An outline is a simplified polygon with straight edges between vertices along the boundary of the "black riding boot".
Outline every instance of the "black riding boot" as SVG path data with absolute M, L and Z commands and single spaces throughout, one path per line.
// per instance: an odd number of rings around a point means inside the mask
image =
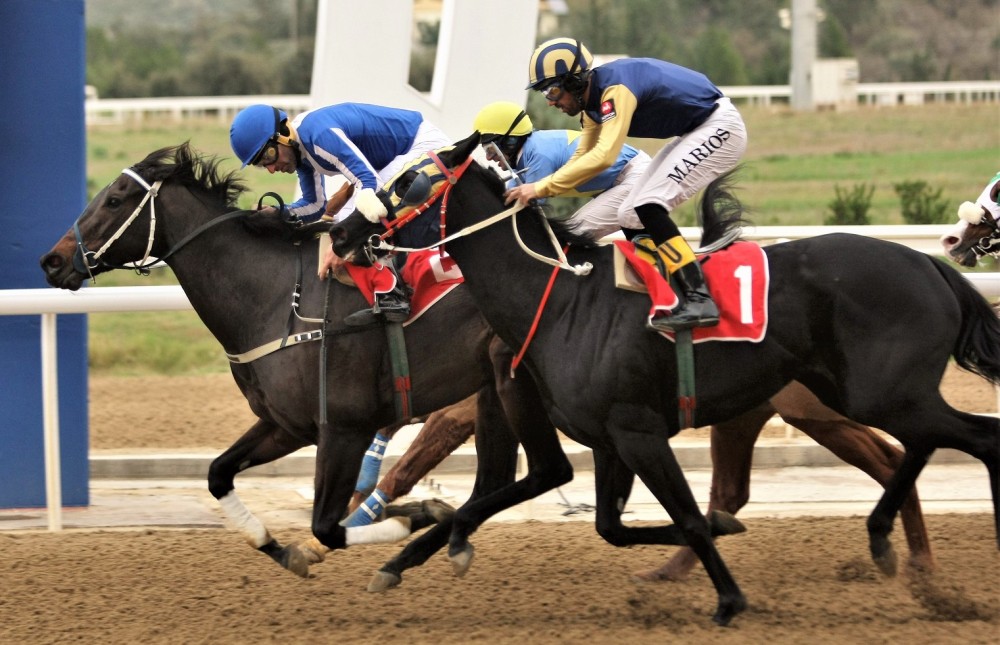
M 410 315 L 410 306 L 407 288 L 394 268 L 388 264 L 386 265 L 396 277 L 395 287 L 389 292 L 375 294 L 375 301 L 373 307 L 364 309 L 348 315 L 344 320 L 345 324 L 352 326 L 358 326 L 370 324 L 384 318 L 387 322 L 404 322 Z
M 673 332 L 698 327 L 715 326 L 719 321 L 719 311 L 710 294 L 704 280 L 704 276 L 699 261 L 694 261 L 683 266 L 671 274 L 671 283 L 680 300 L 680 304 L 668 315 L 654 317 L 647 325 L 652 330 Z

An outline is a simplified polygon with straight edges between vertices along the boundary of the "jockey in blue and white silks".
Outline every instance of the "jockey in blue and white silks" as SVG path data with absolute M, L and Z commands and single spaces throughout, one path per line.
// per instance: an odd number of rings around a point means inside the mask
M 291 130 L 300 143 L 301 160 L 296 170 L 302 197 L 288 206 L 290 213 L 305 221 L 317 219 L 326 212 L 336 221 L 354 210 L 350 199 L 334 214 L 326 210 L 325 176 L 342 175 L 358 194 L 363 189 L 377 190 L 408 161 L 428 151 L 448 145 L 452 142 L 437 128 L 424 120 L 420 112 L 358 103 L 343 103 L 309 111 L 296 116 L 291 122 Z

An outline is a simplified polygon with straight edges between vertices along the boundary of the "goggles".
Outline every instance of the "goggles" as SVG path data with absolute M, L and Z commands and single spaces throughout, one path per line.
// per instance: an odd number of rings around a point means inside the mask
M 278 143 L 272 139 L 267 142 L 261 149 L 251 162 L 251 165 L 255 166 L 264 167 L 275 163 L 278 159 L 279 154 Z
M 560 99 L 564 92 L 563 88 L 558 83 L 554 83 L 540 90 L 546 101 L 552 102 L 556 102 Z

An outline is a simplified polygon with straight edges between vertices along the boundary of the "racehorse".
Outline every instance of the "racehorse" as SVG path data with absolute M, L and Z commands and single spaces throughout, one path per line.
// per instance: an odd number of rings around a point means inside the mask
M 389 353 L 382 326 L 349 327 L 341 323 L 345 315 L 368 306 L 358 289 L 333 281 L 321 282 L 312 274 L 319 244 L 313 237 L 292 245 L 287 239 L 249 233 L 244 221 L 248 212 L 233 207 L 245 187 L 232 173 L 221 177 L 216 160 L 202 159 L 186 144 L 153 152 L 98 193 L 62 239 L 40 261 L 50 285 L 76 291 L 86 279 L 115 268 L 146 268 L 149 257 L 159 258 L 172 268 L 194 309 L 230 357 L 232 374 L 258 420 L 209 467 L 208 487 L 226 515 L 253 546 L 300 575 L 306 575 L 309 563 L 296 545 L 282 546 L 236 496 L 234 478 L 242 470 L 273 461 L 312 443 L 317 446 L 312 534 L 328 549 L 339 549 L 355 543 L 397 541 L 437 516 L 346 529 L 339 525 L 352 494 L 363 456 L 377 430 L 396 421 Z M 413 416 L 427 414 L 478 392 L 479 426 L 484 430 L 476 446 L 485 451 L 494 442 L 509 460 L 486 460 L 477 475 L 477 486 L 487 491 L 512 479 L 516 463 L 516 444 L 506 428 L 490 366 L 489 347 L 494 338 L 465 289 L 455 289 L 405 329 L 411 372 Z M 328 361 L 320 362 L 320 346 L 325 345 Z
M 246 229 L 269 228 L 250 212 L 233 209 L 244 187 L 232 173 L 220 177 L 217 161 L 199 158 L 187 144 L 153 152 L 98 193 L 62 239 L 40 261 L 50 285 L 76 291 L 86 279 L 115 268 L 148 269 L 151 256 L 169 264 L 198 315 L 229 355 L 233 376 L 259 421 L 209 466 L 209 489 L 226 515 L 253 546 L 296 574 L 307 576 L 310 562 L 332 550 L 360 543 L 398 541 L 414 530 L 448 518 L 431 507 L 393 522 L 346 528 L 339 524 L 352 495 L 364 454 L 377 430 L 396 421 L 389 353 L 382 326 L 344 326 L 343 317 L 368 305 L 356 288 L 333 281 L 322 283 L 302 266 L 316 260 L 319 244 L 312 236 L 293 244 L 286 237 L 254 234 Z M 508 384 L 507 368 L 493 365 L 510 354 L 482 319 L 465 287 L 455 289 L 405 328 L 410 369 L 412 416 L 422 416 L 475 394 L 478 466 L 472 499 L 486 496 L 514 479 L 518 444 L 508 428 L 508 415 L 518 419 L 526 450 L 563 454 L 549 462 L 545 480 L 555 486 L 570 480 L 573 471 L 542 408 L 531 378 Z M 312 532 L 316 541 L 282 546 L 236 496 L 234 477 L 247 468 L 270 462 L 311 443 L 317 446 Z M 737 521 L 723 513 L 713 513 L 715 535 L 745 530 Z M 682 544 L 676 526 L 653 530 L 660 544 Z M 650 532 L 621 527 L 622 540 Z M 319 355 L 324 343 L 329 361 Z
M 792 380 L 802 382 L 828 406 L 854 420 L 884 429 L 906 447 L 903 462 L 867 521 L 872 554 L 877 562 L 893 549 L 888 539 L 896 513 L 931 454 L 939 447 L 957 448 L 985 462 L 991 479 L 999 545 L 1000 517 L 996 490 L 1000 484 L 1000 421 L 953 410 L 937 390 L 949 360 L 1000 384 L 1000 324 L 985 300 L 954 270 L 933 258 L 899 245 L 858 236 L 834 234 L 767 247 L 767 335 L 759 342 L 703 343 L 695 353 L 699 426 L 730 419 L 771 397 Z M 443 229 L 449 231 L 447 246 L 486 320 L 510 347 L 524 349 L 524 364 L 537 382 L 551 421 L 575 440 L 594 447 L 598 507 L 620 503 L 601 494 L 599 489 L 629 491 L 622 479 L 636 473 L 665 508 L 707 570 L 719 594 L 714 620 L 724 625 L 746 607 L 746 599 L 721 558 L 667 441 L 679 430 L 675 344 L 642 328 L 650 305 L 646 297 L 614 287 L 612 249 L 577 244 L 558 263 L 588 277 L 560 277 L 534 258 L 551 243 L 537 209 L 504 208 L 502 179 L 469 158 L 481 139 L 477 133 L 439 155 L 438 168 L 449 178 Z M 526 489 L 510 487 L 492 495 L 491 503 L 468 502 L 453 517 L 448 555 L 461 563 L 471 556 L 470 534 L 493 513 L 525 500 Z M 359 251 L 382 226 L 354 213 L 331 230 L 336 252 L 347 259 L 361 259 Z M 717 180 L 706 192 L 701 214 L 707 239 L 739 224 L 739 217 L 722 219 L 713 206 L 728 201 Z M 543 469 L 555 455 L 528 453 L 529 467 Z M 429 539 L 440 524 L 406 546 Z M 509 218 L 514 229 L 487 223 Z
M 1000 182 L 995 178 L 976 202 L 964 202 L 959 209 L 960 220 L 952 230 L 941 238 L 941 243 L 948 257 L 959 265 L 970 267 L 975 267 L 979 259 L 988 256 L 995 258 L 1000 257 L 1000 205 Z

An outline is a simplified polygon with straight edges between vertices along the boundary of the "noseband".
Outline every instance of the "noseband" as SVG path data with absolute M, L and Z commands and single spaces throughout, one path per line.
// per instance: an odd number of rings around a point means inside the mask
M 981 223 L 991 227 L 992 231 L 989 235 L 980 238 L 977 244 L 971 247 L 978 259 L 987 256 L 1000 257 L 1000 224 L 990 216 L 985 214 Z
M 128 218 L 97 252 L 88 250 L 82 238 L 79 226 L 80 217 L 74 222 L 73 229 L 77 244 L 77 248 L 72 259 L 74 268 L 81 273 L 86 273 L 93 279 L 92 270 L 101 267 L 110 269 L 133 268 L 137 271 L 141 272 L 148 269 L 153 263 L 147 264 L 154 241 L 156 221 L 155 210 L 155 199 L 162 184 L 162 179 L 151 185 L 129 167 L 121 171 L 125 175 L 132 178 L 146 190 L 146 194 Z M 147 247 L 144 256 L 141 261 L 132 263 L 132 267 L 107 263 L 101 259 L 111 246 L 128 228 L 136 219 L 148 201 L 150 205 L 150 227 Z

